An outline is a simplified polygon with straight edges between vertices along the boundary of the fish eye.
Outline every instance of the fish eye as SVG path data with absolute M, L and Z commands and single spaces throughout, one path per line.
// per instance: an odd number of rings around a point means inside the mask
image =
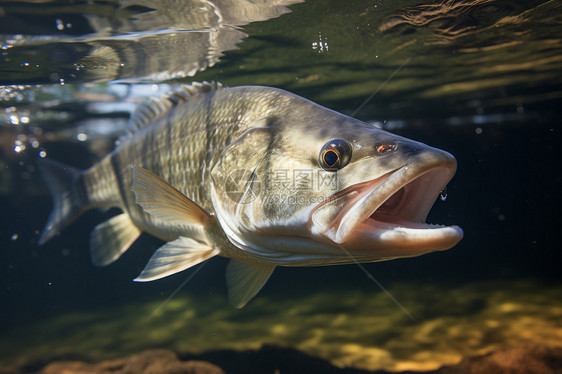
M 320 152 L 319 157 L 319 163 L 321 167 L 328 171 L 336 171 L 342 168 L 348 164 L 351 158 L 352 150 L 351 144 L 347 140 L 341 139 L 332 139 L 323 146 Z

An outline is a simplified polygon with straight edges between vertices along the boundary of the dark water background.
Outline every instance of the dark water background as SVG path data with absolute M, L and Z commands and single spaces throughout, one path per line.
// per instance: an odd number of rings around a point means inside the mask
M 418 294 L 416 299 L 401 299 L 406 308 L 417 309 L 416 303 L 439 300 L 450 308 L 456 301 L 428 293 L 427 286 L 436 285 L 435 289 L 456 290 L 477 283 L 485 293 L 500 282 L 504 291 L 512 284 L 527 283 L 538 298 L 543 290 L 558 289 L 562 280 L 560 226 L 562 180 L 560 118 L 562 99 L 562 5 L 560 1 L 387 1 L 348 1 L 313 1 L 289 6 L 292 13 L 263 16 L 259 22 L 232 21 L 224 26 L 233 42 L 219 47 L 199 38 L 187 45 L 200 47 L 195 77 L 186 77 L 187 68 L 178 70 L 175 81 L 218 80 L 228 85 L 253 84 L 281 87 L 348 115 L 361 107 L 354 117 L 376 123 L 396 133 L 450 151 L 458 160 L 458 173 L 448 186 L 447 201 L 437 201 L 427 221 L 462 226 L 466 237 L 452 250 L 414 258 L 365 265 L 391 292 L 405 288 Z M 187 53 L 161 37 L 163 28 L 150 23 L 119 22 L 116 3 L 4 2 L 0 4 L 2 47 L 0 64 L 1 103 L 4 110 L 0 125 L 0 328 L 1 360 L 26 355 L 24 342 L 57 333 L 59 345 L 81 328 L 76 324 L 70 331 L 24 330 L 28 325 L 75 312 L 108 310 L 125 305 L 133 309 L 147 301 L 162 302 L 189 275 L 185 272 L 153 283 L 132 283 L 160 242 L 144 235 L 119 261 L 105 268 L 95 268 L 89 260 L 88 236 L 93 227 L 115 212 L 89 212 L 53 240 L 40 248 L 35 244 L 50 210 L 51 201 L 34 165 L 41 151 L 49 157 L 85 169 L 111 149 L 113 140 L 124 127 L 128 111 L 134 106 L 131 96 L 146 96 L 163 77 L 160 70 L 173 71 Z M 382 293 L 355 265 L 324 268 L 279 268 L 256 298 L 266 300 L 274 314 L 276 307 L 307 302 L 311 316 L 339 304 L 349 291 L 362 293 L 356 306 L 345 304 L 345 312 L 352 316 L 363 307 L 362 302 Z M 240 324 L 259 323 L 258 309 L 231 310 L 226 300 L 223 259 L 212 259 L 176 297 L 201 296 Z M 119 355 L 120 345 L 104 351 L 84 353 L 79 346 L 65 351 L 67 356 L 104 358 Z M 458 304 L 456 315 L 471 315 L 478 304 Z M 129 2 L 129 12 L 148 10 L 148 2 Z M 148 86 L 104 83 L 117 79 L 138 83 L 148 81 Z M 560 304 L 546 293 L 537 305 Z M 108 324 L 128 317 L 117 313 Z M 363 108 L 362 102 L 381 89 Z M 256 344 L 272 340 L 265 334 Z M 396 315 L 401 311 L 388 300 Z M 560 337 L 549 344 L 562 345 Z M 213 55 L 213 62 L 200 57 Z M 148 338 L 145 347 L 155 347 Z

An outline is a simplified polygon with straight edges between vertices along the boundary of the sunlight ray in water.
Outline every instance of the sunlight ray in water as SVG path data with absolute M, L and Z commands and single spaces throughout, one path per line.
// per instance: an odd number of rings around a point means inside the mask
M 339 248 L 351 259 L 352 259 L 356 266 L 366 275 L 368 279 L 372 281 L 397 307 L 413 321 L 416 320 L 412 314 L 383 286 L 372 274 L 372 273 L 367 270 L 364 265 L 357 261 L 355 258 L 347 249 L 340 245 Z
M 157 307 L 152 311 L 148 317 L 148 321 L 157 315 L 158 315 L 161 310 L 175 297 L 177 293 L 191 281 L 201 269 L 205 266 L 206 262 L 204 262 L 197 266 L 194 270 L 168 297 Z
M 392 72 L 387 79 L 378 86 L 378 88 L 373 91 L 363 102 L 360 106 L 352 112 L 351 117 L 355 117 L 357 113 L 361 111 L 369 101 L 371 101 L 397 74 L 410 62 L 414 55 L 412 55 L 406 59 L 403 63 Z

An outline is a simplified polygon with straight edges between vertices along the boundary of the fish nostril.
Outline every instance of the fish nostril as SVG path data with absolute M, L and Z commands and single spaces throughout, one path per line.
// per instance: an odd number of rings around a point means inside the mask
M 396 149 L 396 145 L 394 144 L 380 144 L 376 146 L 376 150 L 379 155 L 381 155 L 392 151 Z

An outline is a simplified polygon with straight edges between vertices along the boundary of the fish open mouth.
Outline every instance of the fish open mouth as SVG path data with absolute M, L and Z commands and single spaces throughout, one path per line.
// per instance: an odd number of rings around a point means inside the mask
M 349 250 L 374 250 L 382 257 L 394 257 L 413 256 L 437 250 L 449 249 L 462 239 L 463 233 L 459 227 L 430 224 L 425 223 L 428 213 L 439 195 L 453 176 L 457 164 L 452 157 L 444 163 L 425 163 L 421 162 L 416 165 L 406 165 L 391 171 L 373 180 L 348 187 L 319 205 L 311 215 L 312 224 L 326 237 Z

